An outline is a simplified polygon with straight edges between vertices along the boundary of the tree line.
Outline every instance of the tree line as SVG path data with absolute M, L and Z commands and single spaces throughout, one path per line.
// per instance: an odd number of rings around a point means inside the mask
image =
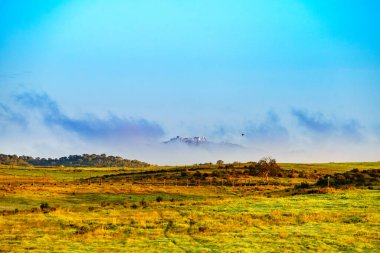
M 133 168 L 146 167 L 150 164 L 136 160 L 130 160 L 117 156 L 108 156 L 105 154 L 98 155 L 94 154 L 72 155 L 58 158 L 45 158 L 26 156 L 8 155 L 4 154 L 0 154 L 0 164 L 12 166 L 56 166 L 79 167 L 131 167 Z

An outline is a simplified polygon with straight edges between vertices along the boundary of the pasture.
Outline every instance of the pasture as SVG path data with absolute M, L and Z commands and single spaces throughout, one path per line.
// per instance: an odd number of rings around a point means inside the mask
M 10 168 L 3 166 L 0 170 L 0 246 L 1 252 L 92 252 L 96 251 L 113 252 L 299 252 L 307 251 L 328 252 L 377 252 L 380 248 L 380 194 L 378 185 L 368 187 L 324 188 L 312 194 L 296 187 L 301 183 L 314 184 L 318 179 L 310 174 L 302 178 L 270 178 L 270 182 L 264 182 L 262 178 L 250 176 L 244 173 L 246 164 L 236 164 L 236 167 L 222 168 L 215 166 L 151 167 L 144 169 L 112 168 Z M 361 170 L 379 168 L 379 163 L 319 164 L 314 165 L 280 164 L 281 168 L 315 173 L 322 176 L 327 173 L 344 172 L 357 168 Z

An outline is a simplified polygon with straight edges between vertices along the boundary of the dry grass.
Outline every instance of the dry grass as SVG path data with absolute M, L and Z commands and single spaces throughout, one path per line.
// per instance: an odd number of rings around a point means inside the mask
M 7 252 L 98 252 L 102 251 L 113 252 L 235 252 L 299 252 L 304 251 L 339 252 L 343 251 L 356 252 L 375 252 L 380 250 L 379 240 L 380 236 L 380 192 L 376 190 L 349 189 L 345 190 L 320 189 L 320 194 L 298 195 L 285 194 L 287 189 L 293 188 L 292 181 L 289 186 L 277 185 L 237 186 L 233 187 L 207 186 L 182 186 L 142 185 L 118 182 L 114 183 L 93 183 L 89 185 L 78 181 L 62 182 L 58 180 L 49 184 L 41 182 L 32 185 L 28 183 L 20 185 L 11 174 L 6 177 L 11 183 L 0 184 L 0 211 L 4 212 L 0 219 L 0 251 Z M 52 209 L 47 212 L 42 212 L 39 205 L 46 201 Z M 158 196 L 162 198 L 162 202 L 156 202 Z M 21 177 L 28 177 L 25 173 Z

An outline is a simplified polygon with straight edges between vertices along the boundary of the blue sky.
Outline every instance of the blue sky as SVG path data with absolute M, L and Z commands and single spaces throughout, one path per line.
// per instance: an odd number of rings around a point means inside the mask
M 266 1 L 36 1 L 0 1 L 0 152 L 46 156 L 59 156 L 74 153 L 106 152 L 157 163 L 179 163 L 211 161 L 217 159 L 232 160 L 254 160 L 263 155 L 272 155 L 281 161 L 312 161 L 379 160 L 380 146 L 380 22 L 378 1 L 304 1 L 300 0 Z M 245 151 L 195 150 L 181 150 L 174 158 L 171 151 L 159 143 L 176 135 L 189 136 L 204 136 L 215 142 L 229 142 L 243 146 Z

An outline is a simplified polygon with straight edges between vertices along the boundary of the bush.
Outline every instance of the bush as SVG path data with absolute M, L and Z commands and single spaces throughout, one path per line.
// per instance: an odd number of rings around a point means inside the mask
M 303 182 L 299 185 L 295 185 L 295 188 L 298 189 L 305 189 L 310 188 L 310 184 L 306 182 Z
M 100 203 L 101 207 L 105 207 L 110 205 L 110 203 L 105 201 L 103 201 Z
M 203 233 L 207 231 L 207 227 L 204 226 L 200 226 L 198 229 L 199 232 Z
M 86 226 L 81 226 L 77 228 L 76 234 L 78 234 L 82 235 L 87 233 L 90 232 L 90 228 Z
M 41 202 L 40 208 L 42 211 L 46 210 L 50 208 L 48 203 L 47 202 L 43 202 L 42 204 Z
M 157 202 L 162 202 L 163 200 L 164 199 L 160 196 L 159 195 L 156 199 Z
M 41 203 L 40 207 L 41 211 L 44 211 L 42 212 L 47 213 L 51 211 L 55 211 L 57 209 L 55 208 L 50 207 L 48 203 L 46 202 L 43 203 Z
M 140 201 L 140 205 L 144 208 L 146 208 L 148 206 L 147 202 L 143 199 Z
M 138 207 L 136 204 L 132 204 L 131 207 L 133 209 L 137 209 Z

